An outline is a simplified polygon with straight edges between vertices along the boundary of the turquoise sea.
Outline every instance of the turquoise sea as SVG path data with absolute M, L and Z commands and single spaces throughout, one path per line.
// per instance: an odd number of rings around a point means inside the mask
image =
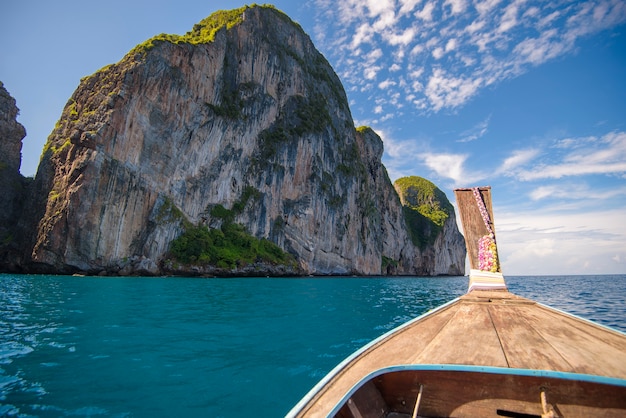
M 435 278 L 306 278 L 281 279 L 115 278 L 52 276 L 0 275 L 0 417 L 282 417 L 311 387 L 346 356 L 379 335 L 466 292 L 467 277 Z M 506 277 L 510 291 L 626 332 L 626 275 L 588 276 Z

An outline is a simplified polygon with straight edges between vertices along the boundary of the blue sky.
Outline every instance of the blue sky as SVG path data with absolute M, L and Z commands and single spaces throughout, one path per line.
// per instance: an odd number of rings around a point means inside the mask
M 479 185 L 492 185 L 498 242 L 505 275 L 626 273 L 626 3 L 622 0 L 569 1 L 427 0 L 282 0 L 272 3 L 301 25 L 340 76 L 348 95 L 356 125 L 369 125 L 382 136 L 385 146 L 383 159 L 392 180 L 409 175 L 425 176 L 436 184 L 453 200 L 452 188 Z M 215 10 L 241 7 L 243 2 L 182 0 L 174 2 L 159 1 L 110 0 L 106 2 L 15 0 L 0 2 L 1 81 L 16 100 L 21 113 L 18 119 L 28 130 L 23 147 L 22 174 L 34 175 L 43 145 L 80 79 L 111 63 L 118 61 L 135 45 L 159 33 L 183 34 Z

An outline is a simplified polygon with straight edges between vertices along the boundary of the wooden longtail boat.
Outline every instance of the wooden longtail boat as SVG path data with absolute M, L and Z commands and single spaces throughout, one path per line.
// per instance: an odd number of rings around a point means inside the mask
M 288 413 L 287 417 L 340 417 L 344 418 L 419 417 L 626 417 L 626 334 L 512 294 L 507 290 L 497 255 L 490 187 L 455 190 L 470 261 L 470 284 L 468 293 L 391 331 L 370 343 L 342 362 L 321 381 Z

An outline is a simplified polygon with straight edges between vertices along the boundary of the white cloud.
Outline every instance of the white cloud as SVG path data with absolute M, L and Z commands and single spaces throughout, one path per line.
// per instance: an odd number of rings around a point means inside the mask
M 480 138 L 486 134 L 488 130 L 489 123 L 491 115 L 484 120 L 480 122 L 471 128 L 465 131 L 461 134 L 461 138 L 456 142 L 470 142 Z
M 432 55 L 435 59 L 439 59 L 443 57 L 444 55 L 444 50 L 442 47 L 438 47 L 433 50 Z
M 522 1 L 517 0 L 510 4 L 506 7 L 500 22 L 498 29 L 499 32 L 504 32 L 508 31 L 518 24 L 517 17 Z
M 488 13 L 492 10 L 499 4 L 501 0 L 486 0 L 482 1 L 479 1 L 475 2 L 475 7 L 479 14 L 484 15 Z
M 565 156 L 565 161 L 573 163 L 601 164 L 626 162 L 626 132 L 611 132 L 601 138 L 589 137 L 579 139 L 568 142 L 570 147 L 575 148 L 575 151 Z
M 423 155 L 423 160 L 426 166 L 433 171 L 440 177 L 452 179 L 457 185 L 459 183 L 466 178 L 463 166 L 466 159 L 467 159 L 467 155 L 453 154 L 432 154 L 428 153 Z
M 377 66 L 373 66 L 364 69 L 363 75 L 366 80 L 371 80 L 375 79 L 378 72 L 380 71 L 381 67 Z
M 470 155 L 466 154 L 440 153 L 424 152 L 416 155 L 416 159 L 422 162 L 438 179 L 453 181 L 450 187 L 466 187 L 471 184 L 484 180 L 485 176 L 483 173 L 469 171 L 465 166 L 465 164 Z
M 470 24 L 464 28 L 464 31 L 470 34 L 473 34 L 481 30 L 487 25 L 487 21 L 482 19 L 477 19 Z
M 376 48 L 367 54 L 366 57 L 367 62 L 371 63 L 375 62 L 383 56 L 383 52 L 380 48 Z
M 497 229 L 498 246 L 505 275 L 522 274 L 565 274 L 626 273 L 626 265 L 623 261 L 626 257 L 626 213 L 623 209 L 564 213 L 561 209 L 522 212 L 506 209 L 502 211 L 494 207 Z
M 518 177 L 522 180 L 527 181 L 541 179 L 556 179 L 568 176 L 579 176 L 584 175 L 599 174 L 603 175 L 619 173 L 626 173 L 626 162 L 621 163 L 599 164 L 566 164 L 538 166 L 534 169 L 537 171 L 527 171 L 519 173 Z
M 356 48 L 361 44 L 370 42 L 373 36 L 373 33 L 370 26 L 367 24 L 362 24 L 357 28 L 352 40 L 351 44 L 351 48 Z
M 383 129 L 378 129 L 374 129 L 384 142 L 384 151 L 383 160 L 389 176 L 392 182 L 399 178 L 412 175 L 415 175 L 415 164 L 417 156 L 422 153 L 423 145 L 417 140 L 397 140 L 393 138 Z
M 436 36 L 432 36 L 424 44 L 426 48 L 431 48 L 440 43 L 441 42 L 440 38 Z
M 617 188 L 613 188 L 605 190 L 591 188 L 585 184 L 578 183 L 564 184 L 560 183 L 556 184 L 539 186 L 530 192 L 530 198 L 534 201 L 542 200 L 547 198 L 563 200 L 582 200 L 598 202 L 603 200 L 614 199 L 621 196 L 626 196 L 626 187 Z
M 414 39 L 417 31 L 413 28 L 409 28 L 405 30 L 398 33 L 384 33 L 383 35 L 386 41 L 391 45 L 401 45 L 406 46 L 410 44 Z
M 454 50 L 457 49 L 457 39 L 455 38 L 450 38 L 446 44 L 445 48 L 445 52 L 449 52 Z
M 468 171 L 465 166 L 468 154 L 438 153 L 428 152 L 430 139 L 413 138 L 406 140 L 396 140 L 387 131 L 374 128 L 383 141 L 385 153 L 383 158 L 385 166 L 392 181 L 400 177 L 418 174 L 427 177 L 425 170 L 429 171 L 440 179 L 462 187 L 485 178 L 483 174 Z
M 428 81 L 425 91 L 427 97 L 435 110 L 439 110 L 445 107 L 454 108 L 466 102 L 478 90 L 482 83 L 482 78 L 456 77 L 439 68 L 435 68 Z
M 476 60 L 472 57 L 464 54 L 460 54 L 459 57 L 459 59 L 464 66 L 468 67 L 472 66 L 476 64 Z M 488 85 L 490 84 L 486 82 L 487 86 Z
M 394 0 L 367 0 L 366 3 L 369 10 L 369 17 L 376 17 L 387 14 L 391 11 L 393 14 L 394 6 Z
M 378 87 L 383 90 L 385 90 L 392 86 L 396 85 L 397 84 L 396 82 L 389 79 L 387 79 L 380 83 L 379 83 Z
M 427 0 L 347 0 L 340 2 L 314 0 L 317 7 L 318 19 L 316 34 L 322 42 L 329 38 L 328 33 L 337 41 L 325 46 L 335 66 L 358 67 L 349 69 L 337 68 L 338 73 L 347 73 L 351 76 L 343 79 L 344 84 L 361 86 L 363 74 L 367 80 L 375 79 L 379 69 L 368 68 L 372 65 L 362 55 L 372 51 L 380 51 L 384 54 L 376 59 L 384 67 L 394 66 L 394 72 L 400 75 L 400 68 L 409 71 L 412 66 L 418 65 L 426 68 L 416 85 L 428 87 L 411 92 L 417 95 L 412 101 L 416 108 L 435 112 L 462 106 L 484 88 L 522 74 L 534 67 L 574 51 L 579 38 L 626 23 L 626 3 L 622 0 L 587 0 L 562 4 L 520 0 L 505 2 L 498 0 L 445 0 L 441 1 Z M 398 92 L 406 93 L 399 82 L 395 87 Z M 440 67 L 445 64 L 445 73 Z
M 539 38 L 527 38 L 520 42 L 513 50 L 516 57 L 518 66 L 529 63 L 535 65 L 541 64 L 564 53 L 572 48 L 572 44 L 569 39 L 558 38 L 558 31 L 553 29 L 543 32 Z
M 410 71 L 409 76 L 414 79 L 419 79 L 422 75 L 424 72 L 424 68 L 422 67 L 420 67 Z
M 416 7 L 417 5 L 421 3 L 422 0 L 400 0 L 399 2 L 401 6 L 399 12 L 400 15 L 405 15 L 412 12 Z
M 375 31 L 381 31 L 394 26 L 396 22 L 396 17 L 392 9 L 391 11 L 387 11 L 383 14 L 376 20 L 372 26 Z
M 466 10 L 467 4 L 468 3 L 464 0 L 446 0 L 444 5 L 449 5 L 450 7 L 451 13 L 454 15 L 462 13 Z
M 572 37 L 578 37 L 604 29 L 626 21 L 626 3 L 621 0 L 601 0 L 596 2 L 583 2 L 574 9 L 575 13 L 567 18 L 567 22 L 570 33 Z
M 542 179 L 558 179 L 563 177 L 587 175 L 589 174 L 626 176 L 626 132 L 612 132 L 600 138 L 589 137 L 576 139 L 570 138 L 556 142 L 557 149 L 563 149 L 566 153 L 560 156 L 560 160 L 552 163 L 538 163 L 514 174 L 521 180 L 528 181 Z
M 413 47 L 410 52 L 411 55 L 414 56 L 418 55 L 425 50 L 425 49 L 424 45 L 418 44 Z
M 497 174 L 505 174 L 509 173 L 516 168 L 534 160 L 539 153 L 539 150 L 535 149 L 526 149 L 524 150 L 517 150 L 513 152 L 511 156 L 506 158 L 501 165 L 496 171 Z
M 541 11 L 538 7 L 534 6 L 531 6 L 523 12 L 522 18 L 525 19 L 530 18 L 534 18 L 539 15 Z
M 563 194 L 568 194 L 563 192 L 563 188 L 559 186 L 542 186 L 535 189 L 531 192 L 530 197 L 533 200 L 540 200 L 549 197 L 553 196 L 560 197 L 564 197 Z
M 316 0 L 317 10 L 326 21 L 331 18 L 337 18 L 343 24 L 349 24 L 360 19 L 365 14 L 365 6 L 362 1 L 354 0 L 348 0 L 337 3 L 327 0 Z
M 412 82 L 411 85 L 412 90 L 417 93 L 422 91 L 425 87 L 420 82 L 416 80 L 417 81 Z M 419 100 L 415 99 L 415 94 L 412 94 L 406 97 L 409 98 L 410 96 L 410 101 L 417 103 L 418 102 L 424 102 L 423 100 Z
M 415 13 L 414 16 L 424 21 L 429 22 L 433 20 L 433 12 L 435 8 L 435 4 L 433 2 L 430 2 L 426 3 L 423 9 Z

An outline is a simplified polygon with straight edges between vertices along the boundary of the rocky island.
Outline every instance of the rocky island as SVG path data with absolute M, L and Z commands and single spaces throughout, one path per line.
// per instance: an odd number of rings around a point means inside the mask
M 443 192 L 421 177 L 402 178 L 392 184 L 382 163 L 383 142 L 370 127 L 355 128 L 343 86 L 328 62 L 297 23 L 272 6 L 248 6 L 233 10 L 217 12 L 197 24 L 185 35 L 159 35 L 135 47 L 120 61 L 82 79 L 46 142 L 34 182 L 19 176 L 21 138 L 26 134 L 16 120 L 16 104 L 0 84 L 0 186 L 5 197 L 0 213 L 0 267 L 3 271 L 116 275 L 250 275 L 464 275 L 465 245 L 456 225 L 454 210 Z

